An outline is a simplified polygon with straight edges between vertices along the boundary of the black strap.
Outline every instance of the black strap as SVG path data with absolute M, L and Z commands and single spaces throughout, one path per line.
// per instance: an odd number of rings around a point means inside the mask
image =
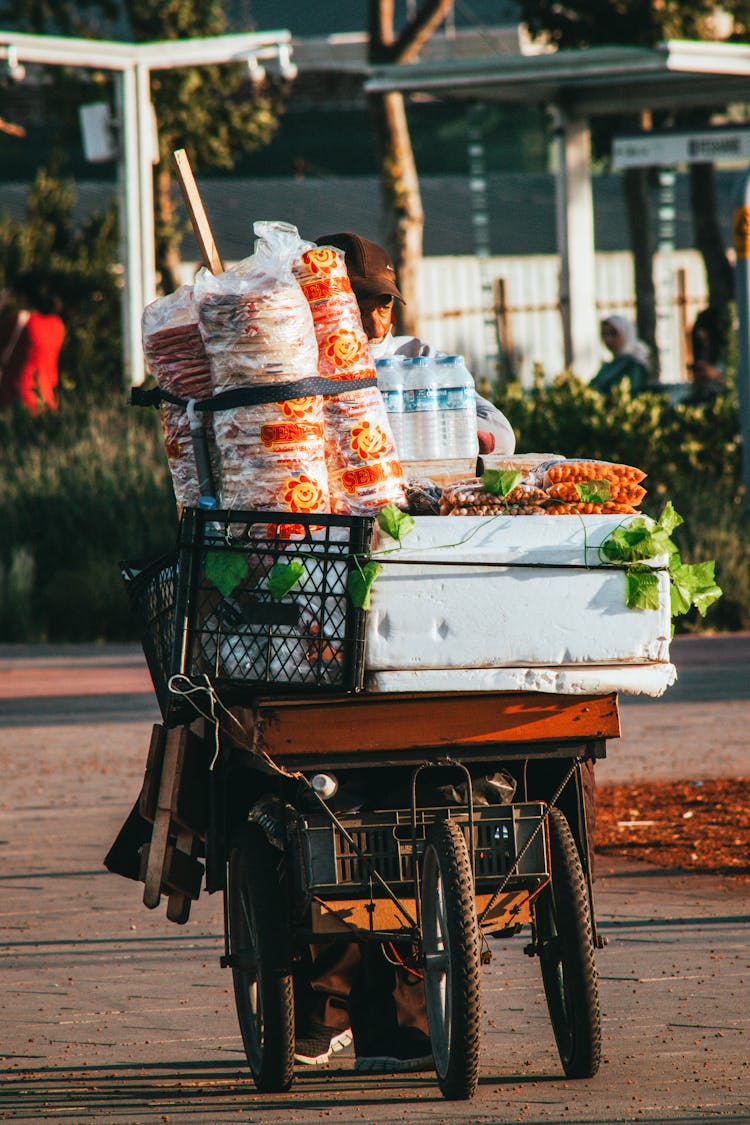
M 207 399 L 195 400 L 195 412 L 211 412 L 235 409 L 239 407 L 278 402 L 313 396 L 333 396 L 378 386 L 375 378 L 341 380 L 322 377 L 313 377 L 286 383 L 268 383 L 242 387 L 220 392 Z M 162 401 L 186 408 L 191 400 L 174 395 L 158 387 L 147 389 L 140 385 L 132 387 L 129 402 L 135 406 L 159 406 Z

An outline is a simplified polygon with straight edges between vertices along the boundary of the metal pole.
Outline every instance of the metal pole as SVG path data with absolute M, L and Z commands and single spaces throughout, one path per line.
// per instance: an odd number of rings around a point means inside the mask
M 746 508 L 750 508 L 750 166 L 739 181 L 735 197 L 732 226 L 734 247 L 736 254 L 736 303 L 738 323 L 738 357 L 737 380 L 742 461 L 742 477 L 745 493 L 744 499 Z
M 126 381 L 132 384 L 143 383 L 145 372 L 141 340 L 141 318 L 143 307 L 140 231 L 140 205 L 137 102 L 135 64 L 122 71 L 120 82 L 122 92 L 120 112 L 121 157 L 122 175 L 124 182 L 124 255 L 123 262 L 125 294 L 125 320 L 123 327 L 126 363 Z
M 140 200 L 140 242 L 142 301 L 144 306 L 152 301 L 156 295 L 153 170 L 155 137 L 153 109 L 150 97 L 150 69 L 145 63 L 137 63 L 136 68 L 136 87 L 138 122 L 138 148 Z
M 558 106 L 554 109 L 557 165 L 556 178 L 556 212 L 558 251 L 560 258 L 560 298 L 565 366 L 573 369 L 576 375 L 585 380 L 591 379 L 598 366 L 598 326 L 595 273 L 596 268 L 591 177 L 591 148 L 588 120 L 579 116 L 570 116 Z

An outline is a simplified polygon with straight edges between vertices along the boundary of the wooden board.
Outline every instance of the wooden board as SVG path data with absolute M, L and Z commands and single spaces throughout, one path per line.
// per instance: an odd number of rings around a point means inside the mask
M 408 752 L 424 748 L 445 748 L 446 753 L 477 746 L 524 742 L 577 742 L 618 737 L 620 732 L 616 693 L 604 696 L 566 696 L 529 692 L 466 695 L 416 695 L 338 697 L 322 702 L 260 700 L 254 714 L 244 711 L 244 722 L 255 726 L 258 746 L 281 765 L 288 758 L 328 756 L 332 759 L 355 751 Z
M 204 265 L 215 275 L 224 272 L 224 266 L 213 236 L 205 209 L 197 186 L 187 154 L 183 148 L 173 152 L 173 160 L 178 180 L 191 221 Z

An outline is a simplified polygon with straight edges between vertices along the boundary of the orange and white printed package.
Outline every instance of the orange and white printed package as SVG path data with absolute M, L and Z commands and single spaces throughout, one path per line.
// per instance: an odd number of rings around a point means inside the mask
M 201 331 L 210 360 L 213 394 L 270 384 L 283 400 L 284 384 L 317 377 L 317 348 L 310 310 L 291 271 L 289 236 L 274 230 L 274 224 L 256 224 L 266 228 L 252 256 L 217 277 L 201 270 L 195 284 Z M 222 507 L 310 513 L 331 511 L 325 452 L 322 396 L 305 396 L 286 400 L 238 406 L 214 412 L 214 428 L 220 463 L 220 500 Z
M 198 311 L 192 286 L 183 286 L 170 295 L 156 299 L 145 308 L 142 318 L 142 339 L 145 358 L 150 371 L 160 389 L 183 399 L 199 401 L 210 397 L 212 390 L 210 364 L 200 332 Z M 160 408 L 165 447 L 176 499 L 179 506 L 195 506 L 201 496 L 188 415 L 182 406 L 163 402 Z M 217 474 L 218 464 L 210 416 L 203 417 L 213 475 Z
M 545 510 L 548 515 L 584 514 L 634 514 L 647 491 L 640 483 L 647 476 L 642 470 L 633 466 L 594 459 L 576 459 L 562 459 L 540 464 L 530 475 L 548 494 L 550 501 Z M 596 481 L 606 482 L 609 487 L 608 499 L 597 502 L 583 500 L 577 485 L 590 484 Z
M 375 385 L 324 397 L 324 416 L 326 459 L 333 512 L 351 515 L 370 515 L 390 503 L 405 505 L 404 480 L 385 406 Z M 311 311 L 318 348 L 318 372 L 323 377 L 342 380 L 375 379 L 375 373 L 355 296 L 352 291 L 342 252 L 332 247 L 318 247 L 303 243 L 294 270 Z

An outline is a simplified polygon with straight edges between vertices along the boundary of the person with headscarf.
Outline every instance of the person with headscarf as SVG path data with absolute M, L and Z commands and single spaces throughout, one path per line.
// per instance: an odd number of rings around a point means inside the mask
M 613 358 L 603 363 L 589 385 L 602 393 L 606 393 L 626 380 L 629 381 L 631 393 L 635 394 L 647 388 L 650 381 L 650 351 L 647 345 L 638 338 L 635 325 L 628 318 L 618 315 L 610 315 L 601 322 L 601 333 L 602 341 L 612 354 Z

